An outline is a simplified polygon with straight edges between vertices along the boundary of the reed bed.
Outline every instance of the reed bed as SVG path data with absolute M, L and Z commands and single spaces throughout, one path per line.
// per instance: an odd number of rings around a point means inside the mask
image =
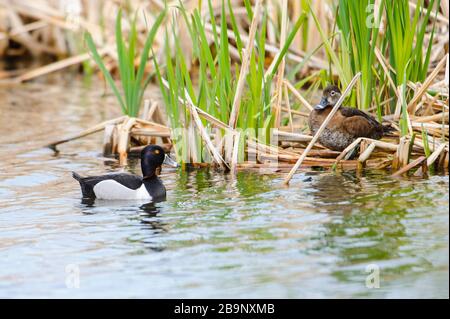
M 104 154 L 119 154 L 120 163 L 126 163 L 126 154 L 149 142 L 161 142 L 174 149 L 178 161 L 186 165 L 200 166 L 211 165 L 234 172 L 239 169 L 289 171 L 286 184 L 298 168 L 347 169 L 390 169 L 395 177 L 403 175 L 425 176 L 429 172 L 448 168 L 449 148 L 448 93 L 448 39 L 449 17 L 448 2 L 436 0 L 398 1 L 314 1 L 232 0 L 174 1 L 56 1 L 44 0 L 33 2 L 0 0 L 0 33 L 0 56 L 25 55 L 33 56 L 44 55 L 53 57 L 55 61 L 32 70 L 25 69 L 0 72 L 2 82 L 18 83 L 77 64 L 82 64 L 84 72 L 89 73 L 98 67 L 116 96 L 125 116 L 102 123 L 79 134 L 51 143 L 53 147 L 63 142 L 103 130 L 105 135 Z M 379 141 L 360 138 L 341 153 L 328 150 L 316 142 L 317 136 L 309 135 L 306 120 L 323 87 L 328 83 L 338 84 L 346 93 L 341 103 L 373 113 L 379 121 L 388 122 L 397 131 Z M 162 99 L 142 102 L 142 93 L 151 81 L 160 86 Z M 119 78 L 121 83 L 120 88 L 114 80 Z

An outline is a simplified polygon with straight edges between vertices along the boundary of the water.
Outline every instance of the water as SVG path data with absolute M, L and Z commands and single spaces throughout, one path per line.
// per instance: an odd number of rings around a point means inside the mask
M 0 297 L 61 297 L 65 298 L 94 297 L 168 298 L 225 297 L 344 298 L 348 297 L 449 298 L 449 207 L 449 176 L 433 176 L 426 180 L 393 179 L 379 171 L 364 174 L 315 172 L 297 174 L 289 187 L 283 186 L 281 174 L 239 173 L 236 179 L 206 169 L 183 172 L 165 168 L 161 176 L 168 190 L 168 201 L 156 204 L 97 201 L 93 203 L 82 203 L 78 184 L 70 176 L 71 169 L 88 175 L 118 170 L 115 161 L 101 157 L 98 153 L 102 138 L 100 134 L 62 145 L 58 155 L 41 145 L 118 115 L 112 96 L 102 98 L 102 90 L 85 89 L 77 83 L 64 88 L 54 84 L 35 83 L 13 88 L 0 88 L 0 283 Z M 366 277 L 378 272 L 380 288 L 367 288 Z M 140 174 L 139 164 L 133 160 L 127 170 Z

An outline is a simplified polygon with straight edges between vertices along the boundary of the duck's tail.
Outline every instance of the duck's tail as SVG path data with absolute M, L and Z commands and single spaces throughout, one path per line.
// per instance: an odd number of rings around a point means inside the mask
M 72 173 L 72 177 L 78 181 L 78 182 L 82 182 L 81 181 L 83 177 L 77 173 L 73 171 Z
M 95 193 L 92 197 L 91 195 L 93 194 L 92 187 L 89 186 L 84 177 L 75 172 L 72 172 L 72 174 L 73 178 L 79 182 L 83 198 L 95 198 Z

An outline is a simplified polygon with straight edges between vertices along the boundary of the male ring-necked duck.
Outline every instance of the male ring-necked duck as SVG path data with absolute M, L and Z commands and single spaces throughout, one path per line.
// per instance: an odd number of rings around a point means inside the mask
M 98 176 L 82 177 L 74 171 L 73 176 L 80 184 L 82 192 L 83 198 L 93 198 L 115 200 L 132 200 L 137 199 L 152 200 L 156 201 L 165 200 L 166 194 L 166 189 L 162 182 L 156 174 L 156 171 L 163 163 L 175 167 L 179 166 L 176 162 L 168 156 L 160 146 L 156 145 L 149 145 L 144 148 L 141 153 L 141 166 L 143 177 L 125 173 L 115 173 Z
M 388 126 L 384 126 L 377 121 L 374 117 L 362 111 L 355 108 L 345 107 L 340 107 L 318 139 L 322 145 L 332 150 L 338 151 L 342 151 L 356 139 L 359 137 L 365 137 L 373 139 L 380 139 L 386 133 L 393 129 Z M 341 96 L 341 92 L 337 86 L 331 85 L 323 90 L 323 95 L 319 104 L 315 106 L 309 117 L 309 127 L 313 135 L 317 132 L 321 125 Z

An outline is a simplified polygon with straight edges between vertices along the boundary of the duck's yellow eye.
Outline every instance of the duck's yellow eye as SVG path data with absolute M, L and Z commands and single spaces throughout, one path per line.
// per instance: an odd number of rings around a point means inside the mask
M 155 154 L 159 154 L 161 152 L 159 150 L 155 150 L 154 153 Z

